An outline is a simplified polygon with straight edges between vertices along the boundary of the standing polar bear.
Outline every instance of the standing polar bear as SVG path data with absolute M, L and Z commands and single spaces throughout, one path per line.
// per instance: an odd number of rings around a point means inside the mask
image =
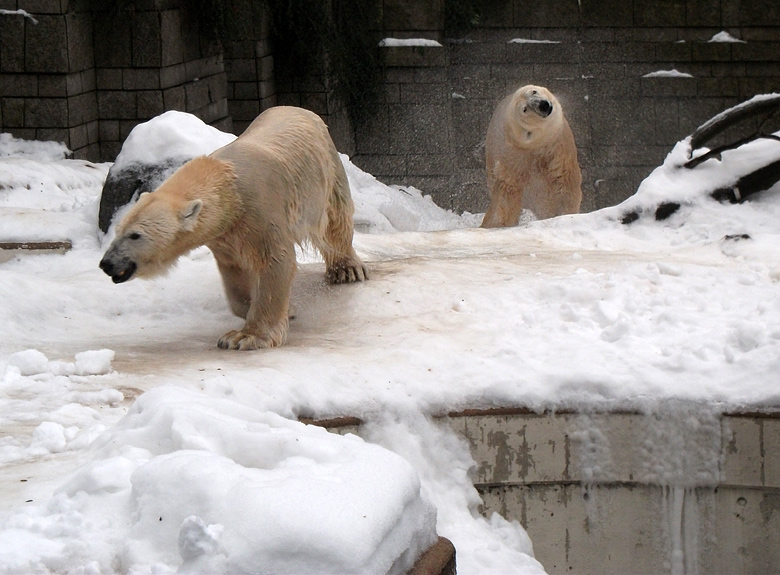
M 500 102 L 491 118 L 486 139 L 486 165 L 490 202 L 482 223 L 483 228 L 515 226 L 523 209 L 531 210 L 539 220 L 563 214 L 578 213 L 582 201 L 581 175 L 574 138 L 560 104 L 554 95 L 542 86 L 526 85 Z
M 287 337 L 291 285 L 296 268 L 295 244 L 309 240 L 322 254 L 326 264 L 326 278 L 332 283 L 349 283 L 367 279 L 367 270 L 352 248 L 354 207 L 345 171 L 325 124 L 313 113 L 296 107 L 274 107 L 259 115 L 239 138 L 209 155 L 197 157 L 182 166 L 154 192 L 144 194 L 116 227 L 116 236 L 99 265 L 117 284 L 136 277 L 151 277 L 169 269 L 180 256 L 204 244 L 214 253 L 232 311 L 246 320 L 242 329 L 228 332 L 217 341 L 220 348 L 248 350 L 282 345 Z

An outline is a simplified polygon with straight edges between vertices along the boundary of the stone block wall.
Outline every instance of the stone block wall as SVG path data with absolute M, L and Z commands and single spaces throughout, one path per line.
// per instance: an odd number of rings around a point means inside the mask
M 780 432 L 780 414 L 718 413 L 706 405 L 677 403 L 671 401 L 648 413 L 532 413 L 524 409 L 450 414 L 449 426 L 467 440 L 477 467 L 473 481 L 483 501 L 482 512 L 488 518 L 494 511 L 525 526 L 534 544 L 535 555 L 549 573 L 678 573 L 753 574 L 776 573 L 780 567 L 780 448 L 776 445 Z
M 200 34 L 198 24 L 178 0 L 136 0 L 130 9 L 118 9 L 113 3 L 87 0 L 0 0 L 0 30 L 0 128 L 17 137 L 65 142 L 75 158 L 113 161 L 127 135 L 134 126 L 169 109 L 191 112 L 206 122 L 228 131 L 232 128 L 227 106 L 227 85 L 222 52 Z
M 270 18 L 260 2 L 249 3 L 237 1 L 229 4 L 231 13 L 240 14 L 240 18 L 230 21 L 227 36 L 231 40 L 224 42 L 225 66 L 227 89 L 228 114 L 232 120 L 234 133 L 239 134 L 263 111 L 277 104 L 275 73 Z
M 223 55 L 216 42 L 211 42 L 200 34 L 198 23 L 188 11 L 181 8 L 179 0 L 136 1 L 132 10 L 117 10 L 97 1 L 92 4 L 96 81 L 96 95 L 100 125 L 100 158 L 113 161 L 128 134 L 136 125 L 168 110 L 177 110 L 192 113 L 207 123 L 226 131 L 232 129 L 227 103 L 227 83 Z
M 23 138 L 67 142 L 70 148 L 79 151 L 77 157 L 97 156 L 99 143 L 98 114 L 95 90 L 96 81 L 91 40 L 92 23 L 90 15 L 66 0 L 0 0 L 0 9 L 12 12 L 23 10 L 30 14 L 0 14 L 0 124 L 3 130 Z
M 442 47 L 415 46 L 382 48 L 384 87 L 382 101 L 372 116 L 364 119 L 355 132 L 356 150 L 352 160 L 363 169 L 379 177 L 383 182 L 414 186 L 433 195 L 438 204 L 451 207 L 450 190 L 457 185 L 456 178 L 458 157 L 456 152 L 459 130 L 453 119 L 452 93 L 449 78 L 450 52 Z

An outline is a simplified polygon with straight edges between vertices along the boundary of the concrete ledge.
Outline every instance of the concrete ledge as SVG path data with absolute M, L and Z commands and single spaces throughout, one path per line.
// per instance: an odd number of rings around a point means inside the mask
M 72 248 L 72 243 L 68 240 L 63 241 L 46 241 L 24 242 L 0 242 L 0 263 L 8 261 L 17 255 L 26 254 L 55 253 L 62 254 L 68 251 Z

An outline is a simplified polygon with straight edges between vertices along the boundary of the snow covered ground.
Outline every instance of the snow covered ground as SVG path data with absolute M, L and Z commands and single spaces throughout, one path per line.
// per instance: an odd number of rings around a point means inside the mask
M 480 215 L 446 213 L 417 190 L 383 185 L 345 160 L 357 208 L 355 247 L 373 274 L 363 285 L 329 286 L 322 283 L 323 266 L 316 255 L 302 250 L 293 296 L 295 315 L 286 347 L 254 352 L 227 352 L 215 348 L 219 335 L 242 324 L 228 309 L 213 258 L 205 247 L 190 253 L 167 277 L 116 285 L 96 267 L 109 240 L 97 232 L 98 193 L 110 165 L 67 160 L 61 147 L 0 137 L 0 240 L 71 239 L 74 247 L 67 254 L 18 256 L 0 264 L 0 572 L 146 573 L 275 571 L 386 572 L 409 544 L 418 545 L 392 567 L 400 572 L 437 533 L 454 541 L 460 573 L 542 573 L 526 534 L 516 522 L 478 516 L 479 497 L 467 477 L 472 463 L 467 446 L 431 416 L 462 408 L 520 405 L 534 408 L 632 408 L 649 411 L 671 397 L 701 402 L 722 409 L 780 406 L 780 189 L 767 191 L 740 205 L 723 205 L 707 198 L 707 192 L 731 183 L 766 160 L 780 158 L 779 143 L 760 140 L 689 170 L 682 169 L 689 147 L 682 141 L 630 199 L 613 208 L 500 230 L 478 230 Z M 334 436 L 294 421 L 299 417 L 324 418 L 342 415 L 361 417 L 363 439 Z M 659 203 L 681 203 L 679 210 L 662 223 L 651 217 Z M 640 216 L 628 226 L 619 222 L 630 211 Z

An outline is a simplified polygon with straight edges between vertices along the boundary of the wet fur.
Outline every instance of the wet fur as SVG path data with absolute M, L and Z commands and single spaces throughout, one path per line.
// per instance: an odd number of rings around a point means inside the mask
M 530 85 L 521 88 L 500 102 L 491 119 L 486 139 L 486 165 L 490 202 L 481 227 L 505 227 L 517 225 L 522 209 L 530 209 L 539 220 L 563 214 L 578 213 L 582 201 L 581 175 L 574 138 L 560 104 L 553 94 L 543 87 Z M 546 116 L 539 110 L 541 101 L 552 105 L 552 111 Z
M 184 165 L 152 194 L 144 194 L 118 225 L 116 237 L 100 265 L 116 282 L 123 265 L 132 262 L 136 269 L 129 274 L 147 278 L 167 270 L 179 256 L 205 243 L 214 254 L 232 312 L 246 320 L 242 329 L 228 332 L 217 343 L 224 349 L 252 349 L 282 345 L 287 339 L 290 290 L 296 267 L 294 244 L 309 241 L 321 252 L 326 263 L 326 277 L 332 284 L 367 280 L 367 270 L 352 248 L 354 207 L 343 166 L 324 123 L 315 114 L 299 108 L 274 107 L 260 115 L 237 140 L 206 157 L 196 158 Z

